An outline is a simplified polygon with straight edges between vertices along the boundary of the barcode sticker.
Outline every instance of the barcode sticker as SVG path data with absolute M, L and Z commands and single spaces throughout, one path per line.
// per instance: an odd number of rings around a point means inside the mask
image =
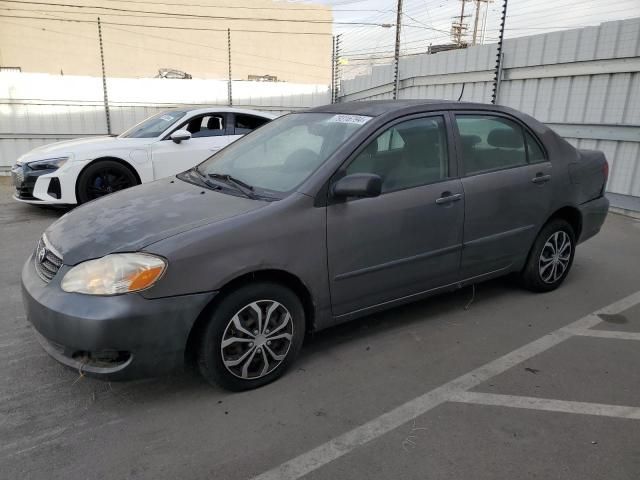
M 371 117 L 358 115 L 338 114 L 332 117 L 328 120 L 329 122 L 342 123 L 355 124 L 362 125 L 371 120 Z

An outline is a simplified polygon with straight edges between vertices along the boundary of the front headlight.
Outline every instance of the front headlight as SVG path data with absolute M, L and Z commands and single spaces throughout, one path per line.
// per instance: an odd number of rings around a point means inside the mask
M 61 168 L 69 159 L 69 157 L 65 157 L 53 158 L 49 159 L 34 161 L 27 163 L 30 168 L 34 170 L 49 170 Z
M 143 290 L 152 286 L 162 275 L 166 268 L 166 261 L 160 257 L 144 253 L 122 253 L 118 254 L 111 254 L 101 258 L 87 261 L 77 265 L 67 272 L 62 281 L 61 287 L 64 291 L 95 295 L 115 295 Z

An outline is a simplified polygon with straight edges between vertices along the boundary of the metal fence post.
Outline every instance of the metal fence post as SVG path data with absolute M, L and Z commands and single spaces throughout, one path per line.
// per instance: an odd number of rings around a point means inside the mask
M 508 0 L 504 0 L 500 28 L 499 40 L 497 46 L 497 56 L 494 77 L 494 81 L 492 99 L 491 104 L 497 104 L 500 86 L 502 74 L 502 68 L 504 55 L 502 51 L 503 47 L 504 28 L 506 23 L 507 7 Z
M 231 35 L 229 27 L 228 30 L 228 102 L 229 106 L 233 106 L 232 87 L 232 74 L 231 51 Z
M 106 79 L 105 66 L 103 44 L 100 17 L 97 18 L 99 42 L 100 53 L 102 73 L 103 93 L 103 97 L 105 113 L 106 117 L 107 131 L 108 135 L 112 134 L 110 118 L 109 104 L 108 99 L 107 83 Z
M 398 0 L 397 5 L 396 37 L 395 40 L 394 65 L 394 80 L 393 95 L 393 99 L 396 100 L 398 96 L 400 79 L 399 63 L 401 40 L 402 5 L 404 1 Z
M 331 103 L 336 103 L 335 94 L 335 81 L 336 59 L 336 53 L 335 49 L 336 41 L 336 37 L 332 35 L 332 43 L 331 66 Z
M 333 103 L 338 103 L 339 98 L 340 70 L 339 71 L 340 63 L 340 53 L 341 33 L 335 37 L 334 59 L 333 68 Z

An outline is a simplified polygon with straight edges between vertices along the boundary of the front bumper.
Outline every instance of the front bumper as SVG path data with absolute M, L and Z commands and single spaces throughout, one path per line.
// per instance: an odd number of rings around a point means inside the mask
M 23 266 L 22 279 L 23 301 L 28 319 L 38 333 L 38 338 L 47 352 L 58 361 L 91 376 L 117 380 L 154 376 L 174 370 L 182 366 L 189 333 L 196 319 L 216 293 L 212 292 L 149 300 L 138 294 L 127 294 L 115 296 L 95 296 L 63 292 L 60 287 L 61 279 L 70 267 L 62 266 L 54 278 L 47 284 L 36 273 L 32 255 Z
M 59 169 L 31 169 L 27 163 L 13 165 L 11 172 L 12 182 L 15 188 L 14 199 L 24 203 L 46 205 L 71 205 L 77 203 L 75 192 L 75 184 L 77 177 L 88 161 L 69 161 Z

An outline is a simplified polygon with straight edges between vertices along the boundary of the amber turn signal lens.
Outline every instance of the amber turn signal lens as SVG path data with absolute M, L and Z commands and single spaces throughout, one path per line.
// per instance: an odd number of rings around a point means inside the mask
M 163 267 L 154 267 L 137 274 L 131 279 L 129 286 L 129 291 L 135 291 L 144 289 L 152 285 L 159 277 L 162 273 L 164 269 Z

